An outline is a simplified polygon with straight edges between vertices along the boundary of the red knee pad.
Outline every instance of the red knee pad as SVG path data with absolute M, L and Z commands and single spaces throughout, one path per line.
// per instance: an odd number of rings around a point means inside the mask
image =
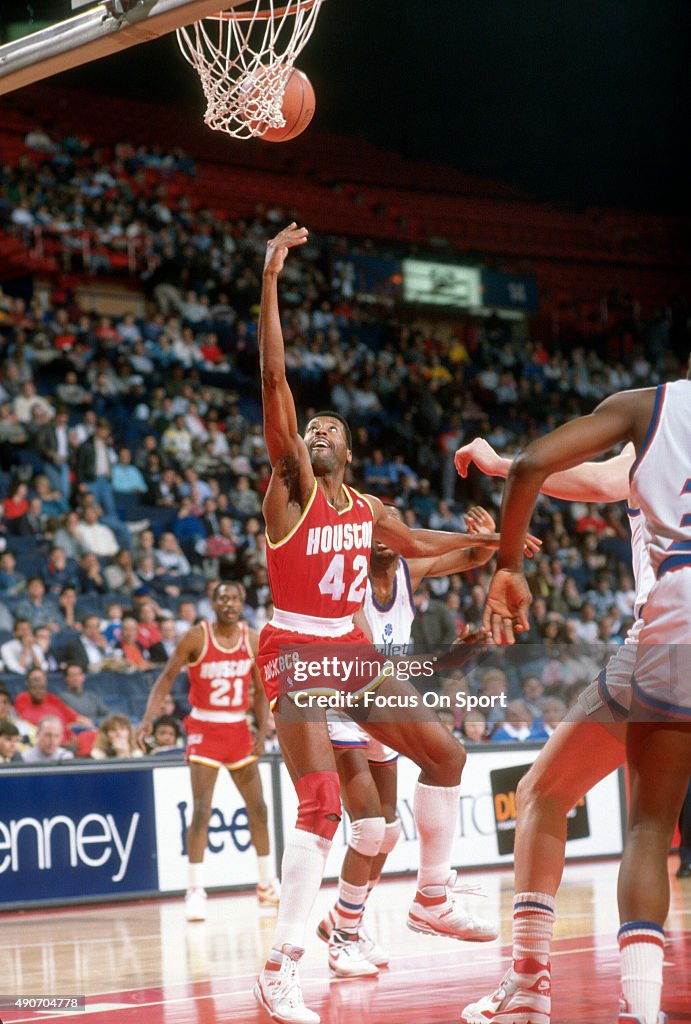
M 334 771 L 325 770 L 309 773 L 294 783 L 299 802 L 296 828 L 331 840 L 337 830 L 341 817 L 340 787 L 338 774 Z M 327 815 L 334 815 L 337 820 L 331 820 Z

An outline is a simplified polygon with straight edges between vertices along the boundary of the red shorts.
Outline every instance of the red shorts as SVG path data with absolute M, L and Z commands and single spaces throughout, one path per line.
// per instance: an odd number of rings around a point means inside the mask
M 378 651 L 360 628 L 356 627 L 344 635 L 331 638 L 278 628 L 270 623 L 263 627 L 259 640 L 257 663 L 267 697 L 271 706 L 283 692 L 290 696 L 298 692 L 328 694 L 348 694 L 357 695 L 375 687 L 386 678 L 385 669 L 387 658 Z
M 248 724 L 245 720 L 231 723 L 210 722 L 197 719 L 192 715 L 188 715 L 183 722 L 187 736 L 186 761 L 227 768 L 232 771 L 256 760 L 256 755 L 252 752 L 254 741 Z

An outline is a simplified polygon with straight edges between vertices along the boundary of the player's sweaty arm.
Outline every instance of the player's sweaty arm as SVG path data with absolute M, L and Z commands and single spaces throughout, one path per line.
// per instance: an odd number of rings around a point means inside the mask
M 305 244 L 308 237 L 307 229 L 293 223 L 268 242 L 263 277 L 258 334 L 265 435 L 270 462 L 274 467 L 284 455 L 297 454 L 298 424 L 294 400 L 286 378 L 285 355 L 278 300 L 278 277 L 283 268 L 289 248 Z
M 608 503 L 624 500 L 628 497 L 629 481 L 629 471 L 635 458 L 635 451 L 632 444 L 627 444 L 620 454 L 602 462 L 586 462 L 567 470 L 551 474 L 542 484 L 541 493 L 565 500 Z M 485 475 L 507 478 L 514 458 L 500 456 L 484 438 L 477 438 L 456 451 L 455 465 L 460 477 L 466 477 L 470 462 L 474 463 Z
M 521 571 L 524 540 L 536 498 L 546 479 L 554 473 L 563 473 L 609 449 L 620 441 L 632 441 L 641 416 L 649 415 L 641 398 L 645 391 L 619 393 L 605 400 L 590 414 L 567 423 L 534 442 L 513 462 L 508 476 L 502 506 L 502 530 L 497 569 Z
M 263 511 L 269 535 L 275 542 L 286 535 L 307 503 L 314 481 L 309 454 L 299 431 L 295 404 L 286 376 L 284 343 L 278 300 L 278 279 L 290 248 L 302 245 L 308 240 L 307 228 L 299 228 L 294 222 L 268 242 L 263 275 L 258 333 L 265 440 L 272 469 L 271 479 L 264 501 Z

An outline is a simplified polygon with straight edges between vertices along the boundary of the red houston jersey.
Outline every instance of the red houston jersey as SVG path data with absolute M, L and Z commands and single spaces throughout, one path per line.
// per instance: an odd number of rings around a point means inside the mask
M 246 623 L 240 623 L 240 637 L 236 645 L 230 649 L 224 648 L 216 638 L 210 623 L 203 621 L 204 641 L 202 652 L 198 660 L 187 667 L 190 684 L 189 701 L 193 709 L 215 712 L 228 712 L 244 714 L 249 708 L 250 688 L 254 659 L 247 634 Z
M 373 515 L 371 507 L 364 497 L 344 484 L 343 489 L 348 499 L 348 505 L 339 512 L 330 505 L 315 480 L 314 487 L 302 516 L 284 539 L 272 544 L 267 535 L 267 566 L 275 609 L 297 615 L 330 619 L 351 616 L 361 607 L 365 593 L 373 533 Z

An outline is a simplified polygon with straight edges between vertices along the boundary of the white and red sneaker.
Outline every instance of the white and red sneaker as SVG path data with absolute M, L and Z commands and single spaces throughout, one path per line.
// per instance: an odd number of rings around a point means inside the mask
M 280 962 L 268 959 L 255 984 L 253 993 L 257 1001 L 277 1024 L 319 1024 L 320 1018 L 318 1014 L 305 1006 L 298 971 L 298 964 L 304 952 L 301 948 L 284 944 L 279 951 L 281 955 Z
M 461 1013 L 461 1024 L 550 1024 L 551 1004 L 551 986 L 550 965 L 545 966 L 532 959 L 525 959 L 514 963 L 513 967 L 508 971 L 494 993 L 466 1006 Z
M 360 953 L 363 957 L 376 967 L 386 966 L 389 962 L 389 956 L 385 951 L 371 936 L 361 921 L 357 935 L 357 940 Z M 329 911 L 317 927 L 317 937 L 328 944 L 334 931 L 335 925 L 333 911 Z
M 334 930 L 331 935 L 328 946 L 328 963 L 330 970 L 335 976 L 340 978 L 373 977 L 378 974 L 378 968 L 364 957 L 360 949 L 359 937 L 357 933 L 350 933 Z
M 617 1024 L 645 1024 L 640 1017 L 627 1013 L 620 1013 L 617 1020 Z M 657 1020 L 657 1024 L 667 1024 L 668 1018 L 666 1014 L 660 1012 Z
M 280 899 L 280 882 L 276 879 L 268 883 L 258 883 L 256 887 L 256 891 L 259 907 L 275 907 L 279 905 Z
M 620 999 L 620 1009 L 616 1024 L 644 1024 L 643 1019 L 631 1012 L 630 1006 L 622 996 Z M 660 1012 L 657 1019 L 657 1024 L 667 1024 L 668 1019 L 666 1013 Z
M 494 940 L 499 936 L 495 926 L 466 912 L 456 905 L 453 895 L 457 872 L 453 871 L 445 885 L 429 885 L 417 890 L 415 897 L 408 914 L 407 928 L 420 933 L 455 938 L 460 940 L 482 942 Z

